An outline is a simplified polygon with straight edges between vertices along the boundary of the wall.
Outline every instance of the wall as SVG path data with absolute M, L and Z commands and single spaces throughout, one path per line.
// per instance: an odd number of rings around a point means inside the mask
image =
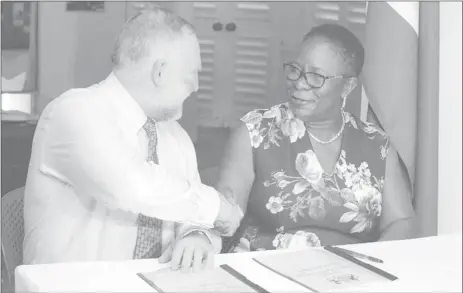
M 39 2 L 38 27 L 39 57 L 39 88 L 40 96 L 37 106 L 37 112 L 41 112 L 48 102 L 55 98 L 68 89 L 75 87 L 83 87 L 104 79 L 111 70 L 111 55 L 115 38 L 125 20 L 126 6 L 125 2 L 105 2 L 105 12 L 66 12 L 66 2 Z
M 39 96 L 36 106 L 36 110 L 39 114 L 49 102 L 68 89 L 78 87 L 86 87 L 103 79 L 111 72 L 111 56 L 115 39 L 126 19 L 127 8 L 125 2 L 105 2 L 105 12 L 66 12 L 66 2 L 39 2 L 38 29 L 39 55 Z M 184 104 L 184 115 L 180 122 L 194 141 L 197 135 L 196 97 L 192 96 Z
M 462 132 L 462 19 L 462 3 L 453 2 L 440 2 L 440 51 L 439 104 L 439 132 L 438 195 L 438 234 L 443 234 L 457 232 L 462 230 Z

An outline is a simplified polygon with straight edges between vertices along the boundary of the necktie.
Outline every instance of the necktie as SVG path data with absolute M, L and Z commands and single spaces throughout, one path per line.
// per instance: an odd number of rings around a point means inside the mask
M 138 228 L 137 237 L 133 258 L 136 259 L 157 258 L 161 255 L 162 225 L 162 220 L 139 214 L 137 221 Z M 153 161 L 154 163 L 158 163 L 158 159 L 156 151 L 157 143 L 157 135 L 155 121 L 149 117 L 143 127 L 147 134 L 149 139 L 148 152 L 148 161 Z

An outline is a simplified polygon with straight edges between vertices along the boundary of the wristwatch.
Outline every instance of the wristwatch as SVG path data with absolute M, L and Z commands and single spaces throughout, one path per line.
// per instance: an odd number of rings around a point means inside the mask
M 182 238 L 186 238 L 185 237 L 194 233 L 202 235 L 206 237 L 212 245 L 212 239 L 210 233 L 206 230 L 198 228 L 194 228 L 190 230 L 183 234 Z

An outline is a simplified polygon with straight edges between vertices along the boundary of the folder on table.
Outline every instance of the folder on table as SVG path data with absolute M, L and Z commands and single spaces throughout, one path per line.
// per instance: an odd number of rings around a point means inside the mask
M 378 268 L 363 262 L 351 256 L 328 250 L 315 248 L 311 248 L 299 251 L 283 252 L 279 254 L 267 255 L 253 258 L 253 260 L 275 273 L 288 279 L 314 292 L 327 291 L 341 291 L 373 283 L 394 281 L 396 277 Z
M 180 271 L 174 271 L 169 269 L 165 269 L 146 273 L 139 273 L 138 276 L 159 292 L 246 292 L 269 292 L 258 285 L 249 280 L 243 275 L 228 265 L 222 265 L 219 267 L 194 273 L 184 273 Z

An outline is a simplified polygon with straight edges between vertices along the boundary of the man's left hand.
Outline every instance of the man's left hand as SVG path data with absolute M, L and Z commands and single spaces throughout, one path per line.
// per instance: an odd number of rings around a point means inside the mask
M 214 262 L 214 249 L 208 238 L 204 235 L 200 233 L 192 233 L 178 240 L 168 246 L 159 259 L 159 263 L 166 263 L 171 261 L 171 267 L 174 271 L 180 269 L 184 272 L 188 272 L 192 270 L 195 272 L 212 267 Z

